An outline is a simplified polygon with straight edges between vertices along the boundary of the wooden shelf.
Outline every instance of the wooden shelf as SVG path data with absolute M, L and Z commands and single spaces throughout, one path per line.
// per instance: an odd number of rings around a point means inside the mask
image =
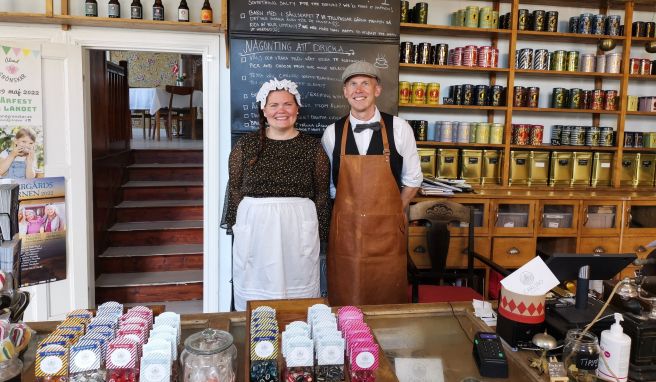
M 473 106 L 461 105 L 445 105 L 441 104 L 437 105 L 421 104 L 399 104 L 398 107 L 409 108 L 415 108 L 438 109 L 444 109 L 467 110 L 507 110 L 507 106 L 477 106 L 471 105 Z
M 600 114 L 620 114 L 620 111 L 597 110 L 587 109 L 571 109 L 549 108 L 541 108 L 519 107 L 513 107 L 513 111 L 543 112 L 560 113 L 577 113 Z M 652 114 L 656 115 L 656 113 Z
M 651 74 L 649 75 L 634 74 L 630 74 L 629 77 L 631 79 L 635 79 L 652 80 L 656 80 L 656 75 Z
M 501 144 L 494 144 L 472 143 L 446 142 L 433 141 L 417 141 L 417 147 L 442 147 L 465 148 L 486 148 L 503 149 L 505 145 Z
M 46 16 L 45 14 L 23 13 L 4 12 L 0 12 L 0 22 L 17 23 L 24 23 L 47 24 L 61 24 L 61 22 L 52 17 Z
M 497 68 L 475 67 L 464 66 L 446 65 L 436 65 L 416 64 L 400 63 L 399 65 L 401 69 L 411 69 L 432 71 L 461 72 L 500 72 L 505 73 L 509 72 L 509 68 Z
M 647 42 L 656 41 L 656 38 L 654 37 L 631 37 L 631 41 L 634 42 Z
M 582 34 L 574 33 L 552 32 L 544 32 L 521 30 L 522 31 L 517 31 L 518 39 L 523 40 L 559 41 L 593 44 L 602 39 L 610 39 L 620 41 L 624 40 L 625 36 L 610 36 L 602 35 Z
M 142 20 L 136 20 L 124 18 L 110 18 L 94 17 L 76 16 L 58 15 L 53 17 L 59 24 L 77 26 L 99 27 L 122 28 L 131 29 L 166 30 L 186 32 L 218 33 L 222 32 L 222 28 L 220 24 L 216 24 L 188 22 L 164 21 Z
M 617 147 L 597 146 L 583 146 L 561 145 L 556 146 L 554 145 L 521 145 L 513 144 L 509 147 L 512 149 L 527 150 L 538 150 L 561 151 L 594 151 L 613 152 L 617 151 Z
M 425 24 L 406 23 L 400 23 L 400 29 L 401 33 L 414 34 L 431 35 L 464 36 L 468 36 L 501 37 L 505 37 L 509 38 L 511 31 L 506 29 L 472 28 L 468 27 L 450 26 Z
M 656 116 L 656 112 L 652 112 L 636 111 L 627 111 L 626 114 L 627 115 L 647 116 Z
M 644 147 L 640 148 L 628 147 L 624 147 L 623 150 L 625 152 L 656 152 L 656 148 L 646 148 Z
M 542 76 L 571 77 L 594 78 L 616 78 L 620 79 L 623 75 L 620 73 L 603 73 L 595 72 L 565 71 L 543 70 L 519 69 L 515 69 L 514 73 L 519 74 L 533 76 Z

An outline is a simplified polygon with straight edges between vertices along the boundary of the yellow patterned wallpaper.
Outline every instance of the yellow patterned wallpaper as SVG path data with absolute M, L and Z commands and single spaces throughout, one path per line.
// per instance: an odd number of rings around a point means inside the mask
M 176 75 L 172 71 L 172 67 L 179 62 L 180 55 L 175 53 L 160 53 L 146 52 L 124 51 L 110 51 L 110 61 L 117 63 L 123 60 L 128 60 L 129 84 L 130 87 L 156 87 L 175 84 Z

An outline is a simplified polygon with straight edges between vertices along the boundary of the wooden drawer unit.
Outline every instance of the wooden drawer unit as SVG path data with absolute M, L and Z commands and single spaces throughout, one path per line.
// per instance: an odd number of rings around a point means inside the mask
M 408 252 L 415 265 L 418 269 L 431 269 L 431 264 L 426 243 L 426 227 L 413 227 L 409 227 L 408 244 Z
M 576 235 L 578 228 L 579 200 L 540 200 L 536 220 L 537 221 L 536 228 L 538 235 L 545 236 L 559 236 Z
M 656 201 L 632 201 L 634 200 L 628 202 L 624 219 L 625 225 L 625 235 L 637 236 L 638 235 L 649 235 L 656 240 Z
M 620 249 L 620 241 L 619 237 L 587 237 L 580 239 L 578 253 L 582 253 L 589 254 L 597 253 L 601 254 L 606 253 L 619 253 Z
M 492 228 L 494 236 L 532 236 L 534 233 L 534 212 L 535 200 L 507 200 L 503 199 L 492 202 Z
M 583 200 L 580 222 L 580 235 L 585 236 L 593 236 L 597 237 L 606 236 L 619 236 L 621 227 L 622 205 L 622 201 L 591 201 Z
M 499 237 L 493 238 L 492 251 L 492 260 L 496 263 L 507 268 L 516 268 L 522 266 L 536 256 L 536 240 L 533 238 Z
M 648 248 L 647 245 L 655 240 L 653 236 L 644 237 L 623 237 L 621 252 L 624 253 L 635 253 L 638 258 L 645 259 L 652 249 Z
M 458 199 L 457 202 L 474 209 L 474 236 L 486 236 L 489 232 L 489 200 L 483 199 Z M 452 224 L 449 228 L 451 235 L 464 236 L 468 236 L 468 228 L 467 223 L 462 223 L 459 225 Z
M 468 248 L 468 237 L 450 237 L 449 250 L 446 263 L 448 268 L 467 268 L 467 258 L 465 250 Z M 474 240 L 474 251 L 483 256 L 489 258 L 490 252 L 489 238 L 483 237 L 476 237 Z M 474 261 L 474 267 L 483 267 L 484 265 L 478 261 Z

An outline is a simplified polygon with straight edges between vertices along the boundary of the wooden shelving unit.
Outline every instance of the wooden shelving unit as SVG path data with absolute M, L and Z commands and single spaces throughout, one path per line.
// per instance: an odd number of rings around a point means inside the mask
M 461 110 L 465 111 L 478 110 L 505 110 L 508 108 L 505 106 L 487 106 L 451 105 L 437 104 L 439 105 L 421 104 L 400 104 L 397 106 L 404 108 L 413 108 L 436 109 L 440 109 Z
M 543 108 L 519 107 L 513 107 L 513 111 L 530 112 L 553 113 L 576 113 L 599 114 L 620 114 L 619 110 L 614 111 L 606 110 L 579 109 Z
M 561 145 L 556 146 L 544 144 L 545 145 L 521 145 L 511 144 L 510 148 L 514 150 L 535 150 L 558 151 L 588 151 L 611 152 L 617 152 L 617 147 L 597 146 L 583 146 Z
M 400 27 L 401 33 L 412 34 L 435 35 L 463 36 L 467 37 L 472 36 L 497 37 L 504 37 L 508 38 L 511 34 L 511 30 L 501 29 L 473 28 L 467 27 L 448 26 L 440 25 L 406 23 L 400 23 Z
M 603 35 L 581 34 L 575 33 L 553 32 L 542 32 L 523 30 L 519 30 L 517 33 L 517 38 L 521 40 L 553 41 L 579 43 L 596 44 L 599 40 L 606 39 L 615 40 L 619 42 L 623 41 L 626 37 L 622 36 L 609 36 Z
M 569 77 L 592 78 L 604 78 L 613 79 L 611 78 L 619 79 L 623 77 L 623 74 L 619 73 L 602 73 L 596 72 L 564 71 L 543 70 L 521 69 L 515 69 L 514 71 L 516 75 L 519 74 L 529 76 L 554 77 Z
M 470 143 L 448 142 L 426 141 L 417 141 L 417 145 L 420 147 L 433 147 L 456 148 L 474 148 L 472 149 L 481 148 L 485 148 L 500 149 L 504 148 L 504 144 L 492 144 Z
M 506 68 L 476 67 L 463 66 L 447 65 L 437 65 L 415 64 L 411 64 L 401 63 L 399 68 L 410 70 L 421 70 L 432 71 L 449 72 L 453 72 L 460 73 L 465 72 L 469 73 L 474 72 L 480 72 L 489 73 L 489 72 L 506 73 L 511 69 Z
M 634 74 L 630 74 L 628 78 L 632 80 L 635 79 L 641 80 L 639 79 L 646 80 L 656 80 L 656 75 L 649 74 L 649 75 Z

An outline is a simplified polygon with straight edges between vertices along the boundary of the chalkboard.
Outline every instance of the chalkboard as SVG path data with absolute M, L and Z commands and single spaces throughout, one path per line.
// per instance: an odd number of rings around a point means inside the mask
M 399 35 L 400 5 L 400 0 L 320 0 L 316 1 L 282 0 L 230 0 L 230 33 L 239 35 L 244 33 L 249 34 L 284 35 L 310 37 L 315 36 L 334 36 L 338 38 L 377 39 L 398 39 Z
M 398 44 L 384 44 L 311 40 L 288 40 L 245 38 L 234 38 L 229 41 L 231 45 L 231 127 L 233 133 L 253 131 L 259 128 L 258 107 L 255 98 L 258 91 L 263 83 L 273 78 L 291 80 L 297 83 L 301 97 L 302 104 L 296 126 L 299 130 L 316 135 L 321 134 L 326 127 L 349 112 L 349 106 L 343 95 L 341 76 L 344 69 L 354 61 L 365 60 L 377 66 L 381 72 L 383 92 L 377 103 L 379 110 L 396 115 L 398 107 Z

